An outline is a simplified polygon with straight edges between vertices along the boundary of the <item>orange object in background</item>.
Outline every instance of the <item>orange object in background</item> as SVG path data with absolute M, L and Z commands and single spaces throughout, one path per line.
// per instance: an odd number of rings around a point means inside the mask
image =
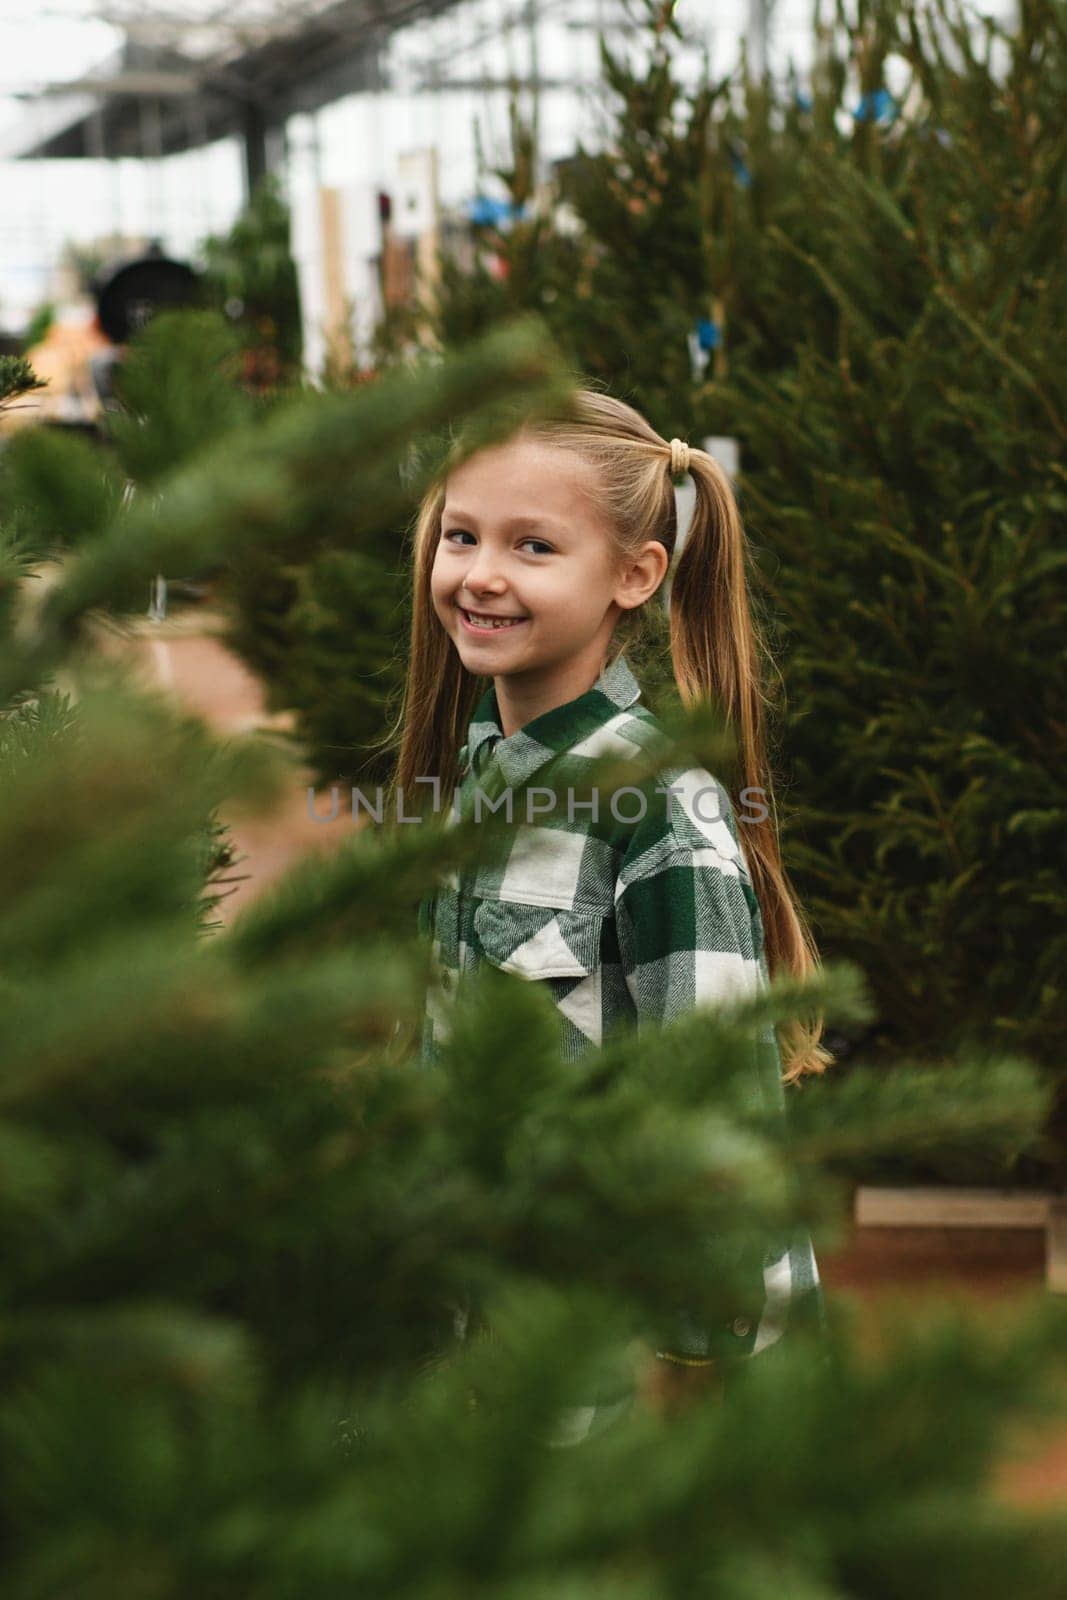
M 34 372 L 47 388 L 31 393 L 4 409 L 0 417 L 0 430 L 10 432 L 34 423 L 90 425 L 97 421 L 101 410 L 101 403 L 92 374 L 92 358 L 113 348 L 101 329 L 92 306 L 86 303 L 72 305 L 60 310 L 41 341 L 25 353 Z

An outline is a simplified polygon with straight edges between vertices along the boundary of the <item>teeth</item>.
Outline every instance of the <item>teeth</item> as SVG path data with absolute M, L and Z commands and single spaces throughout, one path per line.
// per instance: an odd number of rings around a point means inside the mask
M 498 619 L 491 617 L 484 617 L 467 611 L 468 618 L 474 623 L 479 626 L 494 628 L 506 627 L 521 619 Z

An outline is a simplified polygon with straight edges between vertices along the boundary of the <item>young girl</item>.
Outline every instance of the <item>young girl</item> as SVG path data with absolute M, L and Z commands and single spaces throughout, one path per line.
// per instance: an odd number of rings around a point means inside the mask
M 418 779 L 440 774 L 439 806 L 467 808 L 474 790 L 528 785 L 549 769 L 575 772 L 604 754 L 639 756 L 661 735 L 623 653 L 670 568 L 677 532 L 673 478 L 688 470 L 695 485 L 695 509 L 670 587 L 672 669 L 684 705 L 704 696 L 723 710 L 736 732 L 739 757 L 736 796 L 701 768 L 660 775 L 671 796 L 637 820 L 593 818 L 587 805 L 517 816 L 504 861 L 450 875 L 420 909 L 420 927 L 433 941 L 438 978 L 428 1000 L 423 1052 L 430 1060 L 447 1031 L 449 998 L 461 974 L 485 961 L 549 986 L 559 1012 L 562 1048 L 571 1058 L 596 1048 L 616 1025 L 660 1028 L 689 1008 L 756 991 L 777 971 L 802 976 L 819 958 L 780 861 L 762 726 L 761 649 L 747 596 L 747 542 L 729 481 L 712 456 L 660 437 L 634 407 L 585 388 L 557 415 L 526 422 L 503 443 L 481 448 L 442 474 L 425 498 L 416 523 L 411 647 L 395 780 L 408 815 L 419 807 Z M 702 1384 L 732 1356 L 755 1354 L 781 1336 L 790 1308 L 823 1304 L 809 1235 L 804 1230 L 766 1251 L 758 1297 L 719 1329 L 698 1328 L 681 1312 L 676 1337 L 648 1366 L 678 1384 Z M 820 1027 L 796 1024 L 771 1039 L 774 1084 L 760 1086 L 784 1106 L 782 1085 L 824 1070 L 832 1058 L 819 1044 Z M 571 1439 L 599 1430 L 615 1413 L 604 1404 L 578 1410 L 568 1421 Z M 737 820 L 740 795 L 761 820 Z

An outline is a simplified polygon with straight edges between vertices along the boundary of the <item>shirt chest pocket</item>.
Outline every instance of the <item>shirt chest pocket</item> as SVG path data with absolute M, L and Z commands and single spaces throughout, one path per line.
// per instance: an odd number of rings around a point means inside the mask
M 481 952 L 495 966 L 528 979 L 582 978 L 596 971 L 601 963 L 601 944 L 605 915 L 595 910 L 558 908 L 516 901 L 484 900 L 477 906 L 473 918 L 474 933 Z

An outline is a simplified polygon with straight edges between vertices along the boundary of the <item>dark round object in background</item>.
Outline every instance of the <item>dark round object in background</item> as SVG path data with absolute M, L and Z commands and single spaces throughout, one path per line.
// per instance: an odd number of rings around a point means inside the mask
M 125 344 L 161 309 L 187 305 L 196 299 L 199 277 L 187 264 L 170 259 L 157 249 L 150 249 L 143 256 L 111 268 L 98 280 L 96 295 L 99 322 L 104 333 L 114 344 Z

